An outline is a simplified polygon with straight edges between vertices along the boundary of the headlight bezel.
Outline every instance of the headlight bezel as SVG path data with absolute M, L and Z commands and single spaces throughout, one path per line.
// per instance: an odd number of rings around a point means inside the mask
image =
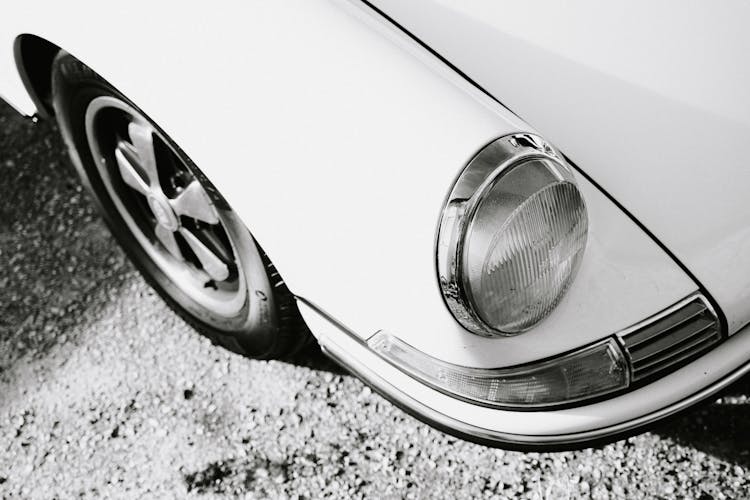
M 435 253 L 438 282 L 445 304 L 458 323 L 470 332 L 485 337 L 504 337 L 517 335 L 523 332 L 506 332 L 498 330 L 484 321 L 475 306 L 465 269 L 465 249 L 467 236 L 477 211 L 485 195 L 499 179 L 513 169 L 533 160 L 545 161 L 560 179 L 577 186 L 572 169 L 558 151 L 540 136 L 530 133 L 514 133 L 496 139 L 481 149 L 457 176 L 443 205 L 436 235 Z

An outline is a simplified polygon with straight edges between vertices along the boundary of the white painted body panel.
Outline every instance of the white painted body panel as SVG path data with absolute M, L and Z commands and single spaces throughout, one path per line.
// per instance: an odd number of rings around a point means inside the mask
M 591 0 L 557 3 L 530 1 L 509 3 L 490 0 L 374 0 L 377 5 L 536 128 L 621 203 L 685 265 L 718 302 L 727 317 L 730 334 L 750 321 L 750 167 L 746 148 L 750 140 L 750 68 L 748 64 L 750 4 L 740 1 L 710 2 L 599 2 Z
M 516 338 L 484 339 L 460 329 L 442 304 L 434 273 L 434 231 L 444 197 L 457 173 L 478 149 L 496 137 L 531 127 L 477 90 L 402 35 L 344 1 L 229 1 L 220 8 L 187 2 L 176 17 L 174 6 L 135 1 L 103 13 L 95 1 L 16 5 L 0 18 L 0 92 L 29 114 L 34 110 L 13 68 L 11 45 L 16 35 L 27 31 L 47 38 L 82 59 L 136 102 L 176 140 L 222 191 L 275 262 L 292 291 L 319 307 L 354 334 L 350 336 L 302 302 L 305 320 L 327 348 L 366 368 L 368 381 L 391 395 L 402 395 L 415 409 L 450 417 L 450 424 L 533 438 L 615 430 L 673 411 L 705 388 L 712 391 L 750 369 L 746 362 L 750 339 L 747 328 L 700 359 L 655 382 L 619 397 L 575 408 L 523 413 L 478 407 L 437 392 L 399 371 L 356 341 L 384 329 L 431 355 L 456 364 L 490 367 L 507 366 L 552 355 L 612 334 L 669 306 L 696 290 L 696 285 L 644 232 L 589 182 L 578 176 L 590 213 L 590 239 L 579 275 L 562 303 L 541 326 Z M 743 159 L 735 150 L 748 125 L 741 103 L 730 110 L 726 96 L 741 100 L 733 79 L 745 82 L 742 68 L 721 84 L 679 67 L 644 66 L 640 58 L 628 59 L 628 45 L 598 31 L 604 47 L 593 47 L 579 31 L 565 29 L 577 20 L 563 9 L 544 23 L 521 3 L 506 26 L 491 2 L 383 2 L 379 3 L 519 113 L 629 209 L 694 271 L 728 314 L 733 332 L 745 321 L 746 245 Z M 686 43 L 710 71 L 727 70 L 722 59 L 714 62 L 692 39 Z M 708 177 L 697 173 L 709 156 L 721 159 Z M 682 87 L 672 79 L 679 75 L 695 77 Z M 717 141 L 722 147 L 705 147 L 696 137 Z M 634 28 L 628 13 L 620 13 L 625 27 Z M 725 95 L 711 97 L 708 88 L 719 88 Z M 631 44 L 645 51 L 650 39 Z M 660 44 L 661 63 L 671 66 Z M 621 60 L 608 64 L 606 54 Z
M 416 45 L 346 2 L 229 2 L 220 10 L 196 3 L 182 4 L 178 22 L 172 5 L 134 2 L 103 15 L 95 2 L 75 2 L 75 9 L 88 15 L 71 15 L 72 4 L 55 2 L 25 5 L 5 14 L 0 24 L 3 81 L 1 91 L 28 108 L 10 71 L 9 50 L 14 36 L 25 31 L 47 38 L 86 62 L 137 103 L 176 140 L 215 183 L 267 251 L 294 293 L 312 301 L 363 338 L 384 329 L 431 355 L 458 364 L 488 367 L 514 365 L 566 351 L 616 332 L 682 299 L 697 287 L 642 231 L 589 183 L 579 178 L 590 211 L 591 233 L 580 275 L 554 314 L 533 331 L 515 338 L 487 339 L 470 334 L 458 326 L 442 303 L 434 272 L 434 233 L 443 200 L 455 176 L 477 150 L 498 136 L 531 128 L 475 89 Z M 139 26 L 138 36 L 133 38 L 131 26 Z

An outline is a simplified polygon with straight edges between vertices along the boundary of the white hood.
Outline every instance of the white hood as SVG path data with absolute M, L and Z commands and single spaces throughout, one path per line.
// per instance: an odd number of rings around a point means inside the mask
M 721 305 L 731 333 L 750 321 L 750 69 L 747 61 L 750 39 L 745 20 L 750 19 L 750 4 L 742 2 L 708 3 L 640 2 L 614 5 L 608 2 L 498 2 L 494 0 L 410 0 L 375 0 L 375 5 L 471 78 L 562 150 L 573 162 L 619 202 L 681 262 Z

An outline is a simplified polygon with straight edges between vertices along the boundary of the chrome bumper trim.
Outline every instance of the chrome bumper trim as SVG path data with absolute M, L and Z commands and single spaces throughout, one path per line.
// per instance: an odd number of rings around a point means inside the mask
M 426 402 L 417 399 L 387 380 L 362 359 L 368 357 L 381 359 L 383 363 L 387 363 L 369 348 L 363 339 L 347 329 L 309 301 L 298 297 L 299 306 L 307 320 L 310 313 L 319 317 L 331 327 L 324 332 L 313 330 L 324 352 L 391 402 L 416 418 L 444 432 L 466 440 L 489 446 L 521 450 L 565 450 L 593 446 L 641 432 L 648 426 L 665 418 L 673 416 L 686 409 L 709 398 L 750 372 L 750 360 L 709 385 L 691 395 L 658 410 L 650 412 L 642 416 L 619 423 L 582 432 L 544 435 L 540 434 L 528 435 L 504 432 L 472 424 L 436 410 Z

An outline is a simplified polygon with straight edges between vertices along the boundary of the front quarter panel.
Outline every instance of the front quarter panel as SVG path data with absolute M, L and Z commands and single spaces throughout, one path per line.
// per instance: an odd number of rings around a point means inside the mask
M 207 174 L 249 226 L 295 293 L 314 303 L 363 338 L 385 329 L 435 357 L 468 366 L 507 366 L 562 352 L 611 334 L 673 304 L 697 289 L 694 283 L 638 227 L 591 184 L 579 178 L 591 214 L 590 242 L 579 276 L 563 302 L 538 329 L 513 339 L 483 339 L 460 329 L 444 306 L 435 277 L 434 235 L 443 200 L 458 172 L 482 146 L 507 133 L 533 130 L 397 30 L 376 17 L 359 2 L 290 0 L 282 2 L 229 2 L 221 10 L 186 2 L 177 13 L 173 6 L 136 1 L 103 13 L 94 2 L 46 3 L 12 10 L 1 21 L 5 44 L 13 40 L 7 33 L 33 32 L 61 46 L 101 73 L 157 121 Z

